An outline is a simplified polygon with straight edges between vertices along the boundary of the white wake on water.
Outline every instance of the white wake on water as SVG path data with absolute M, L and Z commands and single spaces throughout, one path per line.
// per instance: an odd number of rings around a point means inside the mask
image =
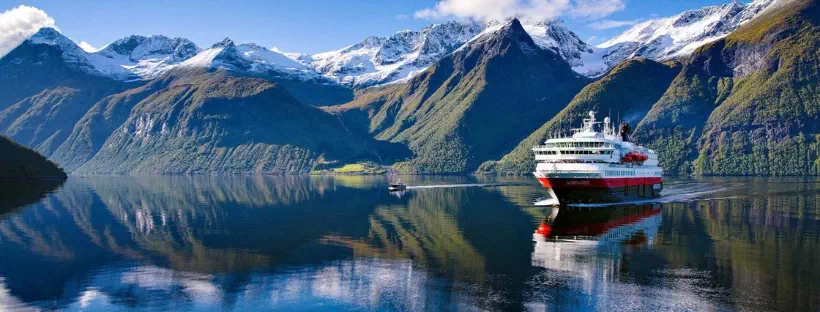
M 447 184 L 425 185 L 407 186 L 407 189 L 421 189 L 444 188 L 453 188 L 476 187 L 487 187 L 510 186 L 518 186 L 529 185 L 525 183 L 466 183 L 464 184 Z
M 693 201 L 727 199 L 739 198 L 739 196 L 711 197 L 704 195 L 712 194 L 728 190 L 728 187 L 716 187 L 716 185 L 705 183 L 683 183 L 669 186 L 661 193 L 661 197 L 630 201 L 624 201 L 609 203 L 570 203 L 566 206 L 581 207 L 602 207 L 620 205 L 648 204 L 657 203 L 661 204 L 668 203 L 680 203 Z M 558 201 L 552 198 L 542 199 L 533 203 L 537 206 L 553 205 Z

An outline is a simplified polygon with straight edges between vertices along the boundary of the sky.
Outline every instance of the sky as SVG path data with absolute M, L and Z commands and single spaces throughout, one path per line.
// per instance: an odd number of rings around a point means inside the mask
M 315 53 L 339 49 L 358 42 L 370 35 L 386 36 L 405 29 L 418 30 L 427 25 L 447 20 L 467 18 L 486 20 L 515 16 L 524 19 L 560 19 L 583 39 L 592 44 L 598 44 L 629 28 L 634 23 L 648 19 L 675 15 L 682 11 L 710 5 L 726 3 L 731 0 L 458 0 L 414 0 L 410 1 L 380 0 L 299 0 L 279 1 L 275 0 L 219 1 L 202 0 L 142 1 L 38 0 L 24 1 L 0 0 L 0 30 L 0 56 L 4 47 L 13 44 L 40 26 L 55 26 L 65 35 L 77 42 L 85 42 L 94 47 L 100 48 L 113 41 L 132 34 L 147 35 L 162 35 L 188 38 L 201 47 L 207 47 L 227 37 L 238 43 L 253 42 L 269 48 L 274 47 L 286 52 Z

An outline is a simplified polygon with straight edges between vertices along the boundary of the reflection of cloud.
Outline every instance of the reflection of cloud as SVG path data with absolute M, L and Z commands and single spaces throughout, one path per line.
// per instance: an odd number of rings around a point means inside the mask
M 303 302 L 331 302 L 352 307 L 356 309 L 375 310 L 383 309 L 416 311 L 430 308 L 429 304 L 434 302 L 442 305 L 439 309 L 450 310 L 456 307 L 464 307 L 474 310 L 478 299 L 474 293 L 451 295 L 452 288 L 444 281 L 431 276 L 423 270 L 417 270 L 411 260 L 381 260 L 373 258 L 337 262 L 309 270 L 295 272 L 278 277 L 274 280 L 265 279 L 266 288 L 270 289 L 271 307 L 276 308 L 285 308 Z
M 17 311 L 22 312 L 35 311 L 39 311 L 39 309 L 30 306 L 26 304 L 22 303 L 22 301 L 10 294 L 10 291 L 6 287 L 4 279 L 0 276 L 0 311 Z
M 141 266 L 122 273 L 120 280 L 121 284 L 130 284 L 150 290 L 160 290 L 170 292 L 176 287 L 180 287 L 189 296 L 199 303 L 204 304 L 211 304 L 219 301 L 221 294 L 219 288 L 212 283 L 212 276 L 206 274 L 202 274 L 187 272 L 179 272 L 164 268 L 152 266 Z
M 83 292 L 78 301 L 81 308 L 86 309 L 95 301 L 108 303 L 110 300 L 106 294 L 97 291 L 94 287 Z

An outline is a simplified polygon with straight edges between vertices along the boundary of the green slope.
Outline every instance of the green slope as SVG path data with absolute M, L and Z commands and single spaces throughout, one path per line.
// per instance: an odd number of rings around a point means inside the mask
M 820 67 L 820 28 L 816 25 L 820 14 L 816 1 L 792 1 L 778 7 L 745 25 L 726 38 L 699 48 L 686 63 L 681 73 L 636 129 L 635 138 L 660 152 L 662 166 L 671 174 L 722 175 L 789 175 L 818 174 L 818 145 L 820 100 L 818 82 Z
M 436 63 L 425 71 L 407 82 L 369 89 L 362 92 L 350 103 L 324 109 L 340 116 L 349 129 L 368 133 L 379 140 L 406 144 L 414 154 L 411 159 L 397 165 L 403 171 L 417 173 L 456 173 L 473 172 L 483 161 L 499 158 L 513 148 L 533 130 L 557 113 L 588 80 L 573 72 L 568 64 L 555 53 L 539 49 L 515 19 L 496 32 L 484 35 Z
M 622 119 L 634 124 L 642 119 L 667 88 L 672 80 L 680 71 L 680 64 L 672 62 L 665 64 L 645 59 L 631 59 L 623 62 L 614 67 L 607 75 L 583 88 L 564 109 L 518 144 L 516 148 L 498 161 L 487 161 L 476 172 L 482 174 L 525 174 L 531 172 L 536 165 L 530 148 L 543 142 L 550 133 L 565 131 L 573 125 L 577 127 L 580 119 L 586 116 L 589 111 L 596 111 L 601 115 L 612 114 L 613 120 L 619 115 Z
M 77 169 L 75 174 L 240 173 L 261 173 L 276 174 L 305 173 L 327 163 L 379 158 L 366 140 L 347 131 L 337 117 L 300 102 L 281 87 L 264 79 L 233 76 L 223 71 L 184 75 L 135 104 L 122 124 L 115 129 L 92 159 Z M 132 104 L 127 99 L 119 109 L 116 103 L 112 106 L 117 115 L 106 122 L 104 113 L 97 126 L 108 128 Z
M 73 171 L 87 162 L 101 149 L 103 144 L 109 136 L 129 118 L 132 109 L 136 104 L 150 96 L 158 96 L 157 92 L 168 85 L 172 79 L 169 77 L 153 81 L 143 86 L 105 97 L 88 110 L 85 114 L 74 126 L 70 134 L 49 159 L 61 164 L 69 172 Z
M 25 177 L 66 177 L 64 171 L 35 151 L 21 145 L 4 136 L 0 136 L 0 178 L 7 178 L 12 177 L 16 178 Z

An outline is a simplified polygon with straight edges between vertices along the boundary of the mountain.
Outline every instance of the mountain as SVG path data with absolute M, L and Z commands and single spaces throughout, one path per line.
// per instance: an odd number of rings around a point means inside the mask
M 371 36 L 361 42 L 336 51 L 321 53 L 310 56 L 307 64 L 324 75 L 344 84 L 363 86 L 375 85 L 409 78 L 422 71 L 449 53 L 458 48 L 481 32 L 485 27 L 477 22 L 468 21 L 462 22 L 453 21 L 426 27 L 419 31 L 401 31 L 389 37 L 381 37 Z
M 132 35 L 118 40 L 91 54 L 105 58 L 105 62 L 98 62 L 99 66 L 124 68 L 130 71 L 135 76 L 125 78 L 138 79 L 149 79 L 158 77 L 185 60 L 197 54 L 202 50 L 189 40 L 182 38 L 169 38 L 161 35 L 157 36 L 144 36 Z
M 523 27 L 532 38 L 536 44 L 543 48 L 552 50 L 560 55 L 571 65 L 573 70 L 588 77 L 597 77 L 605 73 L 608 69 L 614 65 L 609 63 L 604 59 L 601 51 L 583 41 L 573 32 L 567 28 L 561 20 L 542 22 L 531 24 L 524 24 Z
M 482 23 L 471 21 L 450 21 L 445 23 L 431 25 L 419 31 L 404 30 L 388 37 L 371 36 L 359 43 L 338 50 L 311 55 L 297 54 L 289 54 L 288 56 L 345 85 L 364 87 L 406 80 L 415 76 L 448 54 L 481 36 L 498 30 L 507 23 L 498 22 Z M 593 47 L 583 41 L 559 20 L 526 24 L 521 25 L 539 47 L 552 50 L 562 56 L 577 72 L 589 76 L 597 76 L 609 69 L 602 58 L 602 53 L 596 53 Z
M 75 43 L 52 28 L 43 28 L 0 59 L 0 84 L 4 85 L 0 96 L 0 111 L 24 99 L 40 93 L 45 89 L 60 86 L 80 89 L 100 85 L 109 85 L 117 83 L 97 70 L 87 57 L 87 53 L 78 47 Z
M 632 59 L 621 63 L 601 79 L 584 88 L 565 109 L 498 161 L 484 163 L 478 173 L 521 174 L 528 173 L 533 166 L 530 148 L 555 131 L 565 130 L 587 110 L 618 111 L 625 120 L 638 123 L 633 136 L 634 140 L 658 151 L 661 165 L 669 175 L 820 175 L 820 165 L 816 160 L 820 157 L 819 98 L 820 82 L 820 28 L 817 23 L 820 17 L 817 1 L 795 0 L 788 2 L 780 2 L 725 37 L 704 45 L 677 63 L 660 64 L 649 60 Z
M 277 174 L 306 173 L 320 166 L 340 162 L 379 158 L 366 139 L 356 136 L 347 131 L 337 118 L 314 107 L 300 102 L 281 86 L 264 79 L 235 75 L 225 70 L 192 72 L 192 70 L 175 77 L 168 84 L 160 83 L 107 98 L 87 116 L 74 132 L 82 139 L 77 145 L 92 150 L 100 148 L 90 160 L 75 170 L 74 174 L 112 174 L 203 173 L 258 173 Z M 127 118 L 99 145 L 101 137 L 82 138 L 97 129 L 106 133 L 125 116 L 127 111 Z M 74 167 L 81 161 L 70 162 Z M 74 155 L 69 152 L 59 155 Z
M 66 177 L 66 173 L 55 164 L 36 152 L 19 144 L 4 136 L 0 136 L 0 167 L 0 178 L 7 178 L 62 177 Z
M 778 0 L 759 0 L 746 4 L 736 0 L 723 5 L 710 6 L 699 9 L 685 11 L 672 17 L 653 19 L 637 24 L 621 34 L 597 46 L 605 51 L 603 57 L 609 64 L 614 64 L 629 58 L 642 57 L 657 60 L 665 60 L 688 55 L 703 44 L 720 39 L 761 14 L 771 7 L 775 7 Z
M 87 57 L 88 55 L 69 39 L 50 28 L 44 28 L 0 59 L 0 83 L 5 87 L 0 94 L 0 132 L 48 157 L 66 139 L 74 125 L 94 103 L 106 96 L 133 87 L 136 83 L 127 83 L 112 79 L 99 71 Z
M 558 53 L 539 47 L 527 33 L 518 20 L 514 20 L 496 30 L 485 33 L 442 59 L 420 74 L 404 82 L 364 90 L 350 103 L 325 109 L 339 116 L 350 131 L 368 133 L 379 140 L 405 144 L 413 151 L 415 157 L 398 166 L 404 171 L 418 173 L 452 173 L 471 172 L 487 159 L 498 159 L 532 131 L 556 113 L 589 81 L 575 72 Z
M 662 166 L 671 174 L 722 175 L 789 175 L 820 174 L 818 143 L 820 136 L 819 122 L 820 52 L 820 10 L 816 0 L 795 0 L 773 8 L 725 38 L 703 46 L 695 51 L 663 96 L 653 107 L 635 130 L 635 138 L 659 151 Z
M 215 70 L 222 69 L 241 75 L 265 78 L 283 86 L 300 101 L 317 106 L 343 103 L 352 99 L 354 93 L 351 89 L 337 84 L 333 81 L 321 76 L 316 72 L 280 53 L 254 44 L 246 44 L 236 45 L 229 37 L 224 40 L 186 60 L 180 64 L 179 69 L 202 68 Z
M 170 76 L 165 78 L 152 81 L 142 86 L 107 96 L 94 104 L 74 125 L 65 141 L 55 150 L 50 159 L 62 165 L 64 169 L 70 172 L 75 170 L 91 159 L 101 148 L 109 136 L 128 119 L 134 106 L 163 89 L 168 87 L 173 80 Z
M 671 62 L 663 64 L 647 59 L 637 58 L 621 62 L 605 76 L 583 88 L 561 112 L 533 132 L 514 149 L 499 160 L 485 162 L 476 172 L 483 174 L 527 174 L 535 167 L 535 161 L 530 148 L 541 143 L 551 135 L 566 134 L 567 129 L 574 125 L 590 111 L 596 111 L 600 114 L 617 114 L 610 117 L 616 122 L 620 119 L 634 125 L 641 120 L 664 93 L 681 69 L 680 63 Z

